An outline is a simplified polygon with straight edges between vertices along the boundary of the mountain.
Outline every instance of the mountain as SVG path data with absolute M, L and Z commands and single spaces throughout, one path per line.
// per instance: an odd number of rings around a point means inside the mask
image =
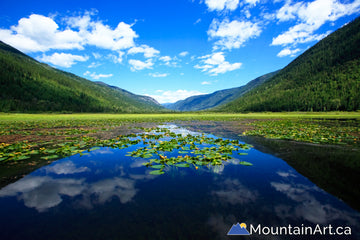
M 136 100 L 145 102 L 149 104 L 154 104 L 158 106 L 161 106 L 161 104 L 157 102 L 154 98 L 148 96 L 138 95 L 135 94 L 121 88 L 115 86 L 109 85 L 105 83 L 100 81 L 98 81 L 94 82 L 100 85 L 108 87 L 114 89 L 123 94 L 131 98 L 136 99 Z
M 246 93 L 255 87 L 259 86 L 270 78 L 274 76 L 278 71 L 274 71 L 276 72 L 269 73 L 259 77 L 251 81 L 247 84 L 243 86 L 235 88 L 220 90 L 210 94 L 201 95 L 189 97 L 189 98 L 182 100 L 176 102 L 171 104 L 163 104 L 163 106 L 169 109 L 181 111 L 196 111 L 208 109 L 216 107 L 227 103 L 232 101 Z
M 101 83 L 93 82 L 70 73 L 53 68 L 37 61 L 14 48 L 0 41 L 0 112 L 41 112 L 54 111 L 58 112 L 62 111 L 79 112 L 115 112 L 124 113 L 147 112 L 163 111 L 165 109 L 151 97 L 136 95 L 120 88 Z
M 350 111 L 360 110 L 360 21 L 359 17 L 328 36 L 303 53 L 277 74 L 277 75 L 233 101 L 219 108 L 221 111 L 232 112 L 267 111 L 329 111 L 333 110 Z

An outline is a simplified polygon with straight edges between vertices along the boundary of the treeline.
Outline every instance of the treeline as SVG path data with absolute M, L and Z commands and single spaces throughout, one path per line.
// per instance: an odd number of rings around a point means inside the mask
M 143 101 L 141 97 L 130 93 L 126 94 L 117 89 L 95 83 L 72 74 L 55 69 L 47 65 L 40 63 L 16 50 L 8 45 L 0 42 L 0 112 L 43 112 L 52 111 L 59 112 L 63 111 L 78 112 L 146 112 L 159 111 L 162 107 L 148 101 Z
M 360 18 L 357 19 L 328 36 L 300 56 L 282 70 L 274 77 L 258 87 L 232 102 L 224 106 L 221 110 L 234 112 L 241 111 L 329 111 L 337 110 L 344 111 L 355 111 L 360 109 Z

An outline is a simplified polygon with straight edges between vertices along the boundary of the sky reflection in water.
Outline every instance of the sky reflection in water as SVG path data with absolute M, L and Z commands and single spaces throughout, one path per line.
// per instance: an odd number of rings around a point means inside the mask
M 232 225 L 238 222 L 243 222 L 268 226 L 306 225 L 310 226 L 314 224 L 338 226 L 351 226 L 353 235 L 345 239 L 358 239 L 360 214 L 339 200 L 316 186 L 280 159 L 253 149 L 247 151 L 247 156 L 233 156 L 237 158 L 217 167 L 184 168 L 166 167 L 164 175 L 158 176 L 148 174 L 153 170 L 143 166 L 144 159 L 124 156 L 127 152 L 135 150 L 138 146 L 133 146 L 127 149 L 102 148 L 92 152 L 85 156 L 74 156 L 57 161 L 30 174 L 18 181 L 5 187 L 0 190 L 0 239 L 157 239 L 227 239 L 226 234 Z M 239 160 L 254 163 L 250 167 L 239 165 Z M 186 130 L 172 128 L 185 134 L 190 133 Z M 333 238 L 329 237 L 325 239 L 339 239 L 338 236 Z M 261 238 L 272 239 L 269 235 Z

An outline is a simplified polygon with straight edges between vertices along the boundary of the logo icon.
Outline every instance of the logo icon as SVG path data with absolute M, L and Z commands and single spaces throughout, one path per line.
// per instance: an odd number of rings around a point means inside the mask
M 228 235 L 232 236 L 237 235 L 250 235 L 250 234 L 246 228 L 247 225 L 244 223 L 240 223 L 242 224 L 236 223 L 238 224 L 234 224 L 231 228 L 227 234 Z

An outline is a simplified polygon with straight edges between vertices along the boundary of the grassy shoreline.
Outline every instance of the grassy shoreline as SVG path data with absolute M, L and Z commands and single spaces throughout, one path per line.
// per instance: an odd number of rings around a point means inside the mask
M 0 113 L 0 121 L 8 121 L 21 120 L 25 121 L 32 120 L 56 120 L 79 119 L 87 120 L 96 119 L 107 119 L 111 118 L 128 120 L 135 119 L 147 120 L 151 119 L 162 119 L 173 120 L 194 119 L 201 120 L 224 119 L 243 118 L 262 119 L 267 118 L 271 119 L 278 118 L 313 118 L 336 119 L 360 119 L 360 111 L 355 112 L 272 112 L 250 113 L 219 113 L 205 112 L 183 113 L 159 113 L 155 114 L 151 113 L 147 114 L 129 114 L 95 113 L 68 113 L 64 114 L 58 113 Z

